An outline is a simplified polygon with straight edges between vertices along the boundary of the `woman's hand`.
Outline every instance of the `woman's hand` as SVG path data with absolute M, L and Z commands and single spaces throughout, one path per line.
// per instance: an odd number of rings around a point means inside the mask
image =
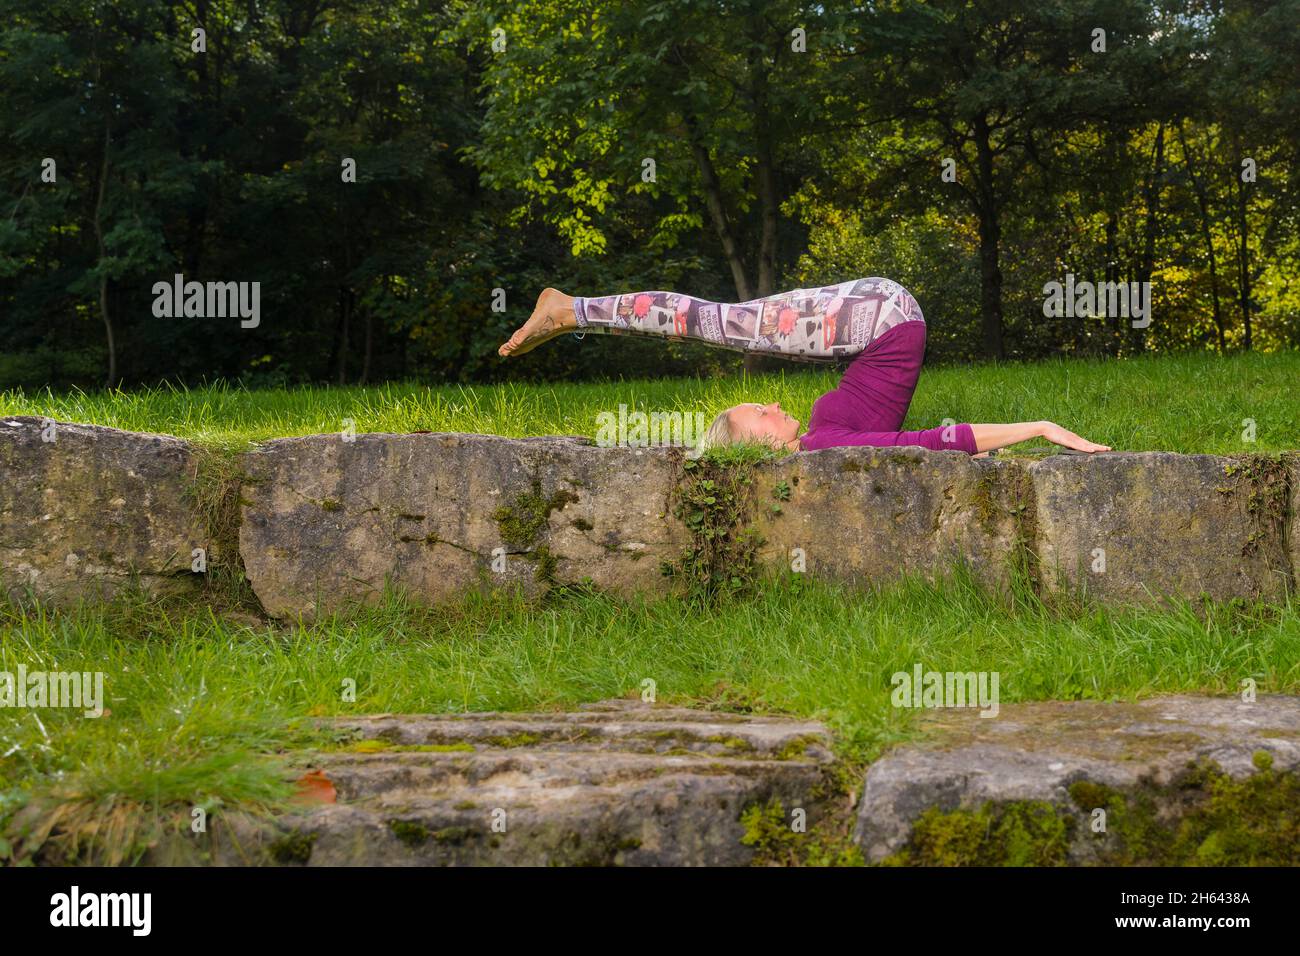
M 1055 423 L 1048 421 L 1043 421 L 1041 436 L 1058 445 L 1068 448 L 1089 453 L 1111 450 L 1109 446 L 1101 445 L 1087 440 Z
M 1038 437 L 1044 438 L 1056 444 L 1072 449 L 1085 452 L 1109 451 L 1110 447 L 1090 442 L 1052 422 L 1041 421 L 1004 424 L 971 424 L 971 428 L 978 452 L 981 453 Z

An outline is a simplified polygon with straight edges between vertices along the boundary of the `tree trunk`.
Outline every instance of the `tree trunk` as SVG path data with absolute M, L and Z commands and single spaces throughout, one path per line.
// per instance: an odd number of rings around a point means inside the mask
M 207 130 L 201 118 L 215 112 L 209 75 L 209 56 L 220 56 L 220 44 L 209 53 L 197 55 L 193 60 L 198 85 L 197 106 L 192 109 L 188 99 L 181 101 L 182 127 L 194 130 L 189 134 L 196 140 L 194 154 L 201 163 L 206 163 L 208 156 L 207 138 L 202 134 Z M 205 239 L 209 216 L 209 207 L 213 200 L 209 189 L 197 190 L 197 206 L 190 209 L 186 217 L 185 235 L 182 245 L 181 257 L 183 272 L 192 279 L 200 279 L 203 264 Z M 194 11 L 194 23 L 206 30 L 208 26 L 208 0 L 196 0 Z M 182 32 L 188 46 L 191 27 L 187 25 Z M 188 138 L 182 149 L 186 159 L 190 156 Z
M 1118 251 L 1118 215 L 1113 208 L 1109 211 L 1105 231 L 1105 257 L 1104 280 L 1108 282 L 1119 282 Z M 1109 335 L 1110 341 L 1106 345 L 1106 351 L 1113 355 L 1118 354 L 1123 339 L 1122 316 L 1105 317 L 1103 324 Z
M 685 120 L 691 149 L 700 172 L 707 207 L 732 274 L 738 301 L 747 301 L 753 298 L 747 273 L 733 225 L 726 213 L 720 183 L 712 160 L 698 135 L 698 122 L 694 116 L 687 116 Z M 761 356 L 747 353 L 744 358 L 744 368 L 747 373 L 755 373 L 762 368 Z
M 367 309 L 365 317 L 364 346 L 363 365 L 359 381 L 363 385 L 368 384 L 371 368 L 373 349 L 373 318 L 372 311 Z
M 1196 167 L 1191 158 L 1192 154 L 1187 140 L 1184 126 L 1180 124 L 1179 135 L 1184 161 L 1196 195 L 1200 217 L 1200 232 L 1205 245 L 1209 268 L 1213 315 L 1216 331 L 1218 346 L 1221 353 L 1226 351 L 1225 330 L 1220 299 L 1217 275 L 1217 257 L 1214 249 L 1207 192 L 1203 181 L 1196 171 Z
M 987 358 L 1004 359 L 1002 296 L 1002 276 L 999 263 L 1000 249 L 1000 223 L 994 183 L 992 146 L 986 117 L 981 115 L 975 120 L 975 137 L 980 181 L 977 185 L 980 247 L 982 331 L 984 353 Z
M 757 176 L 761 215 L 761 231 L 758 262 L 758 297 L 765 297 L 776 293 L 776 253 L 779 206 L 770 118 L 770 109 L 768 91 L 768 74 L 760 59 L 754 74 L 753 97 L 755 112 L 755 136 L 757 151 Z
M 1138 282 L 1150 282 L 1154 271 L 1155 245 L 1158 227 L 1160 200 L 1160 191 L 1159 180 L 1162 175 L 1164 159 L 1164 122 L 1158 126 L 1152 167 L 1146 188 L 1146 217 L 1143 256 L 1137 279 Z M 1140 351 L 1142 329 L 1133 328 L 1130 320 L 1129 335 L 1131 345 L 1135 351 Z M 1153 295 L 1147 302 L 1148 314 L 1144 319 L 1154 323 Z
M 778 229 L 779 197 L 777 188 L 773 145 L 769 117 L 766 73 L 760 70 L 756 78 L 756 134 L 758 158 L 757 173 L 761 215 L 761 230 L 758 263 L 758 297 L 770 296 L 776 292 L 776 256 Z M 743 367 L 748 374 L 755 374 L 763 371 L 768 364 L 762 355 L 746 354 Z
M 102 210 L 104 205 L 109 167 L 109 153 L 111 141 L 110 126 L 106 121 L 103 149 L 96 202 L 93 217 L 93 225 L 97 243 L 99 263 L 102 267 L 106 255 L 102 224 Z M 108 354 L 108 365 L 106 387 L 111 388 L 117 384 L 117 371 L 115 339 L 108 303 L 108 280 L 106 274 L 101 271 L 98 296 L 101 314 L 105 330 Z
M 338 297 L 340 316 L 339 349 L 337 373 L 337 384 L 341 386 L 346 383 L 346 369 L 349 344 L 350 297 L 348 289 L 341 285 L 338 290 Z
M 698 137 L 698 121 L 692 116 L 687 116 L 686 121 L 691 149 L 700 171 L 707 209 L 713 222 L 725 256 L 730 267 L 739 302 L 753 298 L 745 266 L 740 253 L 740 246 L 722 200 L 721 186 L 712 159 Z
M 1238 251 L 1238 262 L 1240 289 L 1240 301 L 1244 327 L 1244 348 L 1249 351 L 1252 347 L 1252 328 L 1250 306 L 1251 280 L 1249 266 L 1248 227 L 1248 195 L 1245 182 L 1241 178 L 1241 169 L 1239 163 L 1236 168 L 1239 228 Z

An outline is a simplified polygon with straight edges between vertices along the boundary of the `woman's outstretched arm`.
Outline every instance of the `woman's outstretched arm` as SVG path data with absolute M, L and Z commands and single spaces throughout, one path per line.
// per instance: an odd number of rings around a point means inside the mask
M 1050 421 L 1039 421 L 1003 424 L 970 424 L 977 449 L 980 453 L 1035 438 L 1041 437 L 1064 447 L 1086 452 L 1110 451 L 1110 447 L 1091 442 L 1068 430 Z

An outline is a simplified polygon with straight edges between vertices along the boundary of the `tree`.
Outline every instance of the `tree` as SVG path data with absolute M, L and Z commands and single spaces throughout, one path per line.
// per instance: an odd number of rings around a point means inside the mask
M 670 249 L 701 227 L 706 215 L 738 302 L 777 292 L 781 267 L 782 201 L 791 189 L 789 171 L 810 139 L 825 134 L 815 105 L 834 61 L 829 54 L 842 16 L 818 4 L 795 2 L 661 0 L 642 4 L 597 1 L 577 4 L 488 2 L 467 8 L 460 32 L 489 56 L 483 89 L 487 107 L 479 143 L 469 149 L 490 187 L 519 189 L 527 199 L 516 212 L 515 222 L 537 209 L 570 242 L 574 256 L 606 253 L 608 219 L 641 195 L 650 201 L 633 208 L 648 217 L 637 229 L 648 254 Z

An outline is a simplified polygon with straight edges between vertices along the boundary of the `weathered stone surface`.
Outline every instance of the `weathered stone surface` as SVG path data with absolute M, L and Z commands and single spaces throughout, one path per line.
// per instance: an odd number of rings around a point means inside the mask
M 807 573 L 848 580 L 886 581 L 902 574 L 917 574 L 930 578 L 948 572 L 958 560 L 968 562 L 976 578 L 995 588 L 1006 584 L 1020 528 L 1017 517 L 1026 489 L 1020 464 L 999 460 L 975 460 L 962 452 L 903 447 L 888 448 L 852 447 L 798 453 L 758 468 L 756 486 L 758 528 L 766 542 L 758 556 L 772 568 L 789 569 L 794 549 L 803 549 Z M 781 502 L 777 488 L 784 481 L 790 499 Z
M 168 436 L 128 432 L 104 427 L 55 422 L 31 416 L 0 418 L 0 586 L 15 597 L 30 592 L 55 603 L 68 603 L 83 598 L 110 597 L 134 576 L 146 591 L 159 592 L 194 587 L 200 577 L 190 572 L 192 549 L 209 544 L 199 514 L 188 492 L 194 472 L 190 445 Z
M 996 718 L 982 718 L 971 709 L 927 712 L 926 725 L 934 734 L 927 743 L 901 747 L 878 760 L 867 772 L 854 837 L 869 862 L 879 861 L 906 845 L 916 820 L 931 807 L 943 812 L 1011 801 L 1044 801 L 1078 818 L 1072 862 L 1087 862 L 1098 850 L 1099 841 L 1086 824 L 1091 808 L 1076 806 L 1069 792 L 1071 785 L 1083 781 L 1125 791 L 1144 783 L 1167 787 L 1189 763 L 1208 758 L 1236 779 L 1255 772 L 1253 757 L 1258 750 L 1270 753 L 1276 772 L 1300 769 L 1300 698 L 1268 695 L 1248 704 L 1236 698 L 1173 696 L 1128 703 L 1086 701 L 1025 703 L 1002 706 Z M 1169 793 L 1169 803 L 1178 801 L 1177 793 Z
M 685 542 L 684 530 L 669 512 L 667 499 L 675 469 L 667 450 L 599 447 L 571 438 L 508 439 L 494 436 L 449 434 L 363 434 L 348 442 L 336 434 L 277 440 L 246 456 L 246 469 L 253 479 L 246 487 L 239 547 L 251 584 L 269 614 L 311 614 L 347 599 L 370 600 L 380 594 L 387 579 L 425 601 L 453 598 L 480 584 L 518 583 L 531 593 L 551 583 L 591 582 L 620 594 L 665 588 L 659 562 L 674 557 Z
M 243 827 L 238 840 L 215 833 L 216 863 L 302 863 L 322 865 L 744 865 L 753 856 L 739 818 L 746 807 L 778 798 L 786 810 L 802 806 L 811 822 L 820 818 L 819 790 L 832 757 L 826 727 L 813 721 L 704 712 L 611 700 L 570 713 L 433 716 L 384 716 L 337 721 L 338 730 L 363 743 L 353 751 L 304 755 L 296 762 L 323 772 L 337 789 L 337 801 L 281 818 L 273 829 Z M 184 837 L 159 846 L 148 863 L 188 862 L 194 843 Z
M 1277 599 L 1289 588 L 1290 568 L 1281 522 L 1269 519 L 1269 511 L 1282 516 L 1288 506 L 1284 497 L 1270 501 L 1251 476 L 1251 469 L 1235 458 L 1143 452 L 1079 456 L 1054 456 L 1029 465 L 1036 499 L 1037 547 L 1046 590 L 1080 590 L 1105 603 L 1152 603 L 1167 595 L 1194 599 L 1203 592 L 1220 601 L 1235 597 Z M 1095 549 L 1105 549 L 1105 571 L 1092 571 Z
M 808 573 L 875 582 L 915 573 L 931 577 L 964 560 L 982 582 L 999 589 L 1025 553 L 1047 593 L 1080 589 L 1104 603 L 1146 602 L 1162 596 L 1278 599 L 1292 586 L 1300 555 L 1300 455 L 1274 460 L 1157 453 L 1059 454 L 1031 462 L 1014 459 L 973 460 L 961 453 L 908 448 L 840 448 L 798 454 L 757 467 L 751 504 L 756 530 L 766 543 L 757 556 L 768 568 L 787 570 L 799 548 Z M 350 600 L 375 598 L 388 580 L 429 602 L 455 598 L 477 585 L 520 585 L 529 592 L 584 580 L 618 593 L 667 591 L 660 564 L 679 558 L 690 537 L 673 512 L 673 494 L 682 479 L 679 451 L 598 447 L 578 438 L 513 439 L 461 434 L 366 434 L 345 442 L 340 434 L 276 440 L 245 456 L 240 556 L 256 593 L 272 615 L 312 614 Z M 59 423 L 55 443 L 41 442 L 42 419 L 14 417 L 0 422 L 0 586 L 61 601 L 109 595 L 134 573 L 149 590 L 195 585 L 188 558 L 193 547 L 213 547 L 190 495 L 196 461 L 190 445 L 175 438 Z M 1091 570 L 1100 548 L 1105 548 L 1105 572 Z

